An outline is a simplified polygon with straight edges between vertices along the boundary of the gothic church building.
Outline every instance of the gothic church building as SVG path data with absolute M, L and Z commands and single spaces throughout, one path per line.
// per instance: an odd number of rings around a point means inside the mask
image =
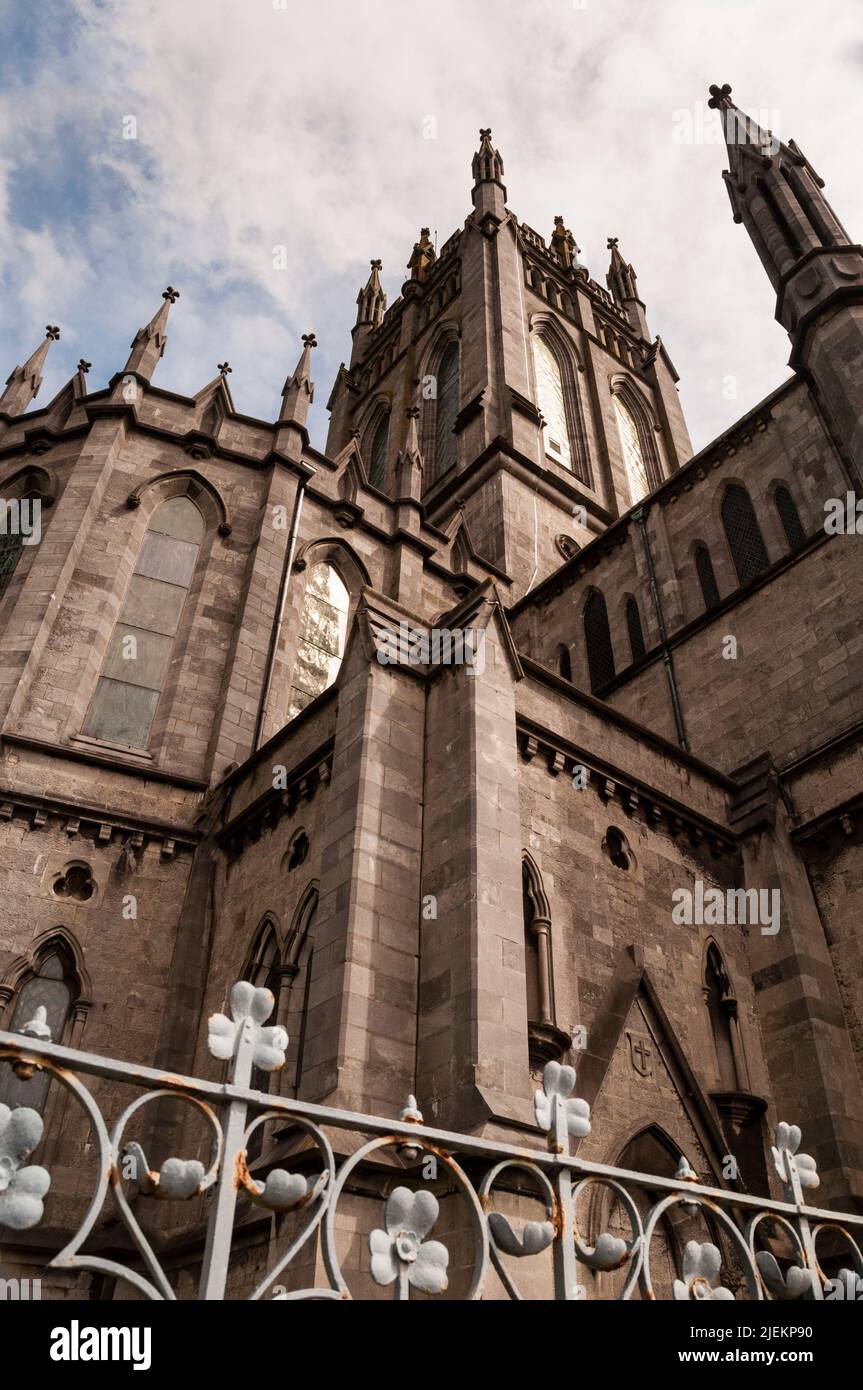
M 548 241 L 509 210 L 502 157 L 485 129 L 472 163 L 471 212 L 438 252 L 422 230 L 399 298 L 387 307 L 377 260 L 360 295 L 350 354 L 332 386 L 326 451 L 308 442 L 315 338 L 307 334 L 274 423 L 237 413 L 224 369 L 192 399 L 153 384 L 178 294 L 171 288 L 109 385 L 93 389 L 85 363 L 49 404 L 30 409 L 56 329 L 10 378 L 0 401 L 0 497 L 39 505 L 41 539 L 0 536 L 0 1026 L 15 1032 L 43 1005 L 54 1041 L 173 1072 L 211 1076 L 205 1024 L 239 978 L 270 987 L 290 1039 L 286 1067 L 268 1082 L 284 1095 L 394 1118 L 413 1092 L 428 1123 L 539 1144 L 531 1100 L 547 1060 L 572 1061 L 594 1122 L 578 1153 L 598 1161 L 672 1175 L 683 1152 L 702 1181 L 777 1196 L 768 1136 L 780 1119 L 798 1123 L 821 1174 L 821 1205 L 863 1208 L 863 778 L 863 570 L 853 500 L 863 496 L 863 248 L 845 232 L 805 154 L 751 123 L 724 88 L 710 89 L 726 124 L 729 201 L 776 291 L 776 315 L 791 339 L 790 377 L 694 456 L 667 347 L 651 330 L 635 272 L 612 237 L 605 285 L 593 278 L 561 216 Z M 84 1122 L 47 1076 L 24 1081 L 0 1064 L 0 1102 L 43 1109 L 52 1186 L 43 1227 L 62 1234 L 91 1188 Z M 751 922 L 681 920 L 675 901 L 740 888 L 782 903 L 776 931 Z M 473 661 L 380 660 L 387 633 L 471 632 Z M 151 1139 L 152 1161 L 195 1148 L 169 1107 Z M 2 1232 L 4 1258 L 39 1268 L 48 1236 Z M 195 1231 L 172 1212 L 177 1270 L 194 1265 Z M 264 1173 L 283 1141 L 268 1132 L 249 1161 Z M 851 524 L 825 528 L 829 500 L 840 498 Z M 248 1220 L 249 1262 L 262 1244 Z

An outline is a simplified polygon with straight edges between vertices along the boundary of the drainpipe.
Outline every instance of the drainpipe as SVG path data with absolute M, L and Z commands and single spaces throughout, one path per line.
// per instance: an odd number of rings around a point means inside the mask
M 306 485 L 306 478 L 300 478 L 295 497 L 290 533 L 288 538 L 280 583 L 277 617 L 271 632 L 263 692 L 257 718 L 252 752 L 260 747 L 271 690 L 277 651 L 282 629 L 291 572 L 296 545 L 300 518 Z
M 639 506 L 631 512 L 632 519 L 638 524 L 649 575 L 650 587 L 659 634 L 663 660 L 668 681 L 677 735 L 677 740 L 683 751 L 689 751 L 689 747 L 684 724 L 682 707 L 674 669 L 672 654 L 668 644 L 666 627 L 646 523 L 649 507 Z

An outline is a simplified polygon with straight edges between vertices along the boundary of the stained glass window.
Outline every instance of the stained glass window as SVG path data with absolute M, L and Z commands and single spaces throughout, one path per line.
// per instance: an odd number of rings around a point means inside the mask
M 181 614 L 195 565 L 204 528 L 202 514 L 188 497 L 176 497 L 165 502 L 155 512 L 145 535 L 120 617 L 114 629 L 83 732 L 94 737 L 139 748 L 145 748 L 167 671 Z
M 343 655 L 349 606 L 348 591 L 334 568 L 323 561 L 310 569 L 302 610 L 293 680 L 289 698 L 288 719 L 292 719 L 335 681 Z
M 544 420 L 543 436 L 546 454 L 568 469 L 572 469 L 572 460 L 562 375 L 558 361 L 550 346 L 539 333 L 533 333 L 532 340 L 537 391 L 537 403 Z
M 623 454 L 631 505 L 635 504 L 650 491 L 651 484 L 635 419 L 618 392 L 612 396 Z

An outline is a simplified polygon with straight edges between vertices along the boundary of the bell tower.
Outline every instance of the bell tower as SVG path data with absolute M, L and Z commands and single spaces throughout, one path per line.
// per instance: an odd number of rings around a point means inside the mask
M 407 262 L 408 276 L 397 299 L 387 309 L 378 260 L 360 295 L 350 366 L 341 366 L 329 403 L 331 420 L 326 453 L 335 458 L 354 438 L 370 482 L 392 498 L 397 496 L 397 463 L 407 447 L 408 409 L 419 411 L 416 427 L 421 461 L 421 502 L 427 521 L 443 530 L 465 523 L 474 550 L 511 582 L 510 597 L 517 599 L 686 462 L 692 451 L 676 388 L 677 373 L 660 339 L 651 337 L 634 270 L 611 237 L 607 289 L 591 276 L 563 214 L 556 217 L 548 241 L 508 208 L 503 158 L 485 127 L 472 162 L 471 213 L 438 251 L 424 226 Z

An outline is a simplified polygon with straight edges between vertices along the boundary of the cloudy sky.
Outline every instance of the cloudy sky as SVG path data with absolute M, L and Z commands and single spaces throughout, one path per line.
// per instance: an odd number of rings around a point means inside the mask
M 231 388 L 239 411 L 272 419 L 304 330 L 318 333 L 313 441 L 325 440 L 327 397 L 338 362 L 349 355 L 356 295 L 372 256 L 380 257 L 390 303 L 397 297 L 420 225 L 430 225 L 441 244 L 470 212 L 470 163 L 480 125 L 490 125 L 505 163 L 509 205 L 520 218 L 548 237 L 556 214 L 563 214 L 594 277 L 605 283 L 609 234 L 636 268 L 652 331 L 661 334 L 680 373 L 682 396 L 696 448 L 706 443 L 787 376 L 788 341 L 773 319 L 773 296 L 744 230 L 734 225 L 721 175 L 725 157 L 705 102 L 709 82 L 731 82 L 736 100 L 784 138 L 794 137 L 827 183 L 830 200 L 853 235 L 863 240 L 863 190 L 859 153 L 863 95 L 863 5 L 857 0 L 791 6 L 786 0 L 437 0 L 432 6 L 380 0 L 0 0 L 0 377 L 37 346 L 47 322 L 61 325 L 38 403 L 48 401 L 85 355 L 94 390 L 122 366 L 133 334 L 156 310 L 168 282 L 181 290 L 157 384 L 193 395 L 226 357 L 232 364 Z M 274 266 L 275 247 L 286 247 L 284 269 Z

